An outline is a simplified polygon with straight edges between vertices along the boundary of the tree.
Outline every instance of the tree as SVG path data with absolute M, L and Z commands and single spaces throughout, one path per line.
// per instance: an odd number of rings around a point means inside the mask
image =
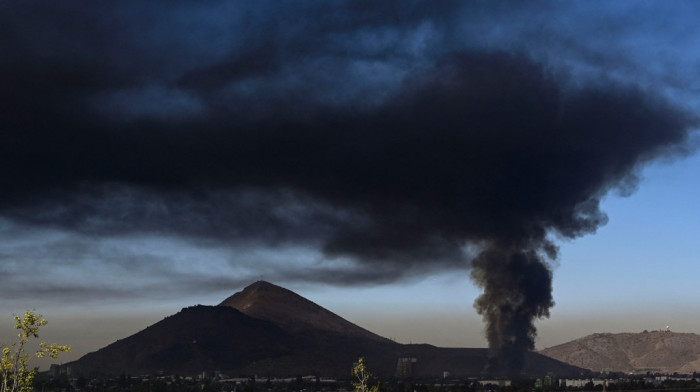
M 353 368 L 352 374 L 356 381 L 353 381 L 353 385 L 355 389 L 355 392 L 378 392 L 379 390 L 377 385 L 371 387 L 370 388 L 368 384 L 372 376 L 370 372 L 367 370 L 365 362 L 364 357 L 360 357 L 357 364 Z
M 31 392 L 33 380 L 36 372 L 36 368 L 29 370 L 28 364 L 31 357 L 47 357 L 56 358 L 60 352 L 70 352 L 70 346 L 54 344 L 39 343 L 39 349 L 31 355 L 25 351 L 26 347 L 30 340 L 38 338 L 39 329 L 48 323 L 41 314 L 34 313 L 34 311 L 27 311 L 22 318 L 14 314 L 15 324 L 15 328 L 20 331 L 18 334 L 18 340 L 9 346 L 4 344 L 0 345 L 2 352 L 2 357 L 0 360 L 0 379 L 2 383 L 0 386 L 0 392 Z

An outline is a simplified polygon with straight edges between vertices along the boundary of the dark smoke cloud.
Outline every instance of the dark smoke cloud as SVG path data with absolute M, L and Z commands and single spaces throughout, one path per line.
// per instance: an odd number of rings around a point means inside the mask
M 494 352 L 488 371 L 508 373 L 522 369 L 524 365 L 523 353 L 527 350 L 534 350 L 534 339 L 536 332 L 533 323 L 535 319 L 549 316 L 549 310 L 554 304 L 551 285 L 552 273 L 534 249 L 507 249 L 492 247 L 481 253 L 474 261 L 472 278 L 485 292 L 475 301 L 475 307 L 487 322 L 486 334 L 490 346 Z
M 472 277 L 485 292 L 474 304 L 487 323 L 487 336 L 494 353 L 492 372 L 511 372 L 521 368 L 524 350 L 534 348 L 534 319 L 548 316 L 552 303 L 550 262 L 558 256 L 552 236 L 571 238 L 593 232 L 608 219 L 598 205 L 609 189 L 633 189 L 639 167 L 652 159 L 681 151 L 696 120 L 646 89 L 602 79 L 597 82 L 572 80 L 526 54 L 456 46 L 448 37 L 456 27 L 455 4 L 433 7 L 423 3 L 329 3 L 245 5 L 228 9 L 226 5 L 122 3 L 118 5 L 44 5 L 4 3 L 0 18 L 3 53 L 14 53 L 0 60 L 0 115 L 3 131 L 0 146 L 0 215 L 23 225 L 53 228 L 103 238 L 139 234 L 177 237 L 200 245 L 258 248 L 298 245 L 318 250 L 326 260 L 349 259 L 353 263 L 338 267 L 321 267 L 309 275 L 284 265 L 278 274 L 294 279 L 320 278 L 340 284 L 390 281 L 443 269 L 473 267 Z M 186 20 L 208 24 L 190 35 Z

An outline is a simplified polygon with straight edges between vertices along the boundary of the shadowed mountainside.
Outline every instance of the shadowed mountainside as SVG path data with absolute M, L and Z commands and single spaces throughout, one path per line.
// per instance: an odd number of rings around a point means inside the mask
M 251 317 L 272 322 L 290 332 L 300 332 L 312 330 L 330 331 L 348 336 L 365 338 L 389 343 L 389 340 L 364 329 L 340 317 L 326 309 L 287 289 L 262 281 L 258 281 L 222 301 L 218 306 L 230 306 Z
M 664 331 L 654 331 L 638 333 L 598 333 L 580 338 L 567 343 L 545 349 L 539 353 L 566 363 L 595 371 L 607 370 L 612 371 L 640 373 L 652 372 L 671 373 L 675 372 L 687 374 L 700 371 L 700 335 L 689 333 L 679 333 Z
M 488 349 L 452 348 L 441 348 L 425 344 L 400 344 L 372 333 L 286 289 L 261 281 L 253 284 L 223 301 L 219 306 L 197 306 L 186 308 L 135 334 L 89 354 L 67 365 L 77 374 L 92 375 L 144 374 L 161 371 L 180 375 L 197 374 L 219 370 L 230 376 L 279 376 L 314 375 L 347 378 L 354 361 L 363 356 L 372 372 L 381 377 L 389 377 L 395 374 L 398 358 L 409 357 L 417 360 L 413 367 L 413 376 L 437 376 L 448 370 L 453 376 L 481 376 L 488 358 Z M 528 353 L 525 373 L 536 375 L 551 373 L 559 375 L 578 375 L 583 370 L 535 353 Z

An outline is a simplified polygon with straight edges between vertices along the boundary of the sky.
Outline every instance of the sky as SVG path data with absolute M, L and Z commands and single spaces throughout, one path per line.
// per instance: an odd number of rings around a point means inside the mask
M 34 308 L 50 321 L 43 338 L 74 346 L 66 361 L 131 334 L 185 307 L 199 303 L 213 305 L 260 278 L 284 286 L 368 329 L 401 342 L 511 350 L 503 336 L 515 335 L 518 348 L 544 348 L 592 333 L 663 329 L 700 333 L 697 299 L 700 163 L 697 151 L 700 28 L 694 20 L 700 9 L 696 2 L 631 1 L 503 2 L 483 1 L 236 2 L 152 1 L 42 3 L 0 2 L 0 49 L 0 94 L 0 314 L 8 316 L 0 335 L 11 339 L 11 314 Z

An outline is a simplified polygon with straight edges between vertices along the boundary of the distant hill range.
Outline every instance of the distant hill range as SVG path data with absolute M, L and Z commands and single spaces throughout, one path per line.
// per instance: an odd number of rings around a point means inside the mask
M 441 376 L 445 370 L 456 376 L 481 376 L 488 357 L 488 349 L 452 348 L 440 348 L 425 344 L 400 344 L 375 334 L 356 325 L 286 289 L 260 280 L 228 298 L 217 306 L 191 306 L 137 333 L 65 365 L 75 374 L 90 375 L 144 374 L 162 371 L 169 374 L 189 375 L 218 370 L 230 376 L 245 376 L 256 375 L 260 377 L 314 375 L 348 378 L 353 363 L 361 356 L 365 357 L 371 372 L 382 377 L 394 376 L 398 368 L 409 376 Z M 583 370 L 536 353 L 529 353 L 526 374 L 541 375 L 549 373 L 560 375 L 579 375 Z M 400 358 L 405 358 L 402 366 L 397 366 Z
M 700 335 L 689 333 L 678 333 L 667 331 L 653 331 L 637 333 L 598 333 L 577 339 L 570 342 L 542 350 L 541 354 L 570 364 L 579 367 L 597 371 L 610 371 L 640 373 L 653 372 L 690 374 L 694 372 L 700 372 Z

